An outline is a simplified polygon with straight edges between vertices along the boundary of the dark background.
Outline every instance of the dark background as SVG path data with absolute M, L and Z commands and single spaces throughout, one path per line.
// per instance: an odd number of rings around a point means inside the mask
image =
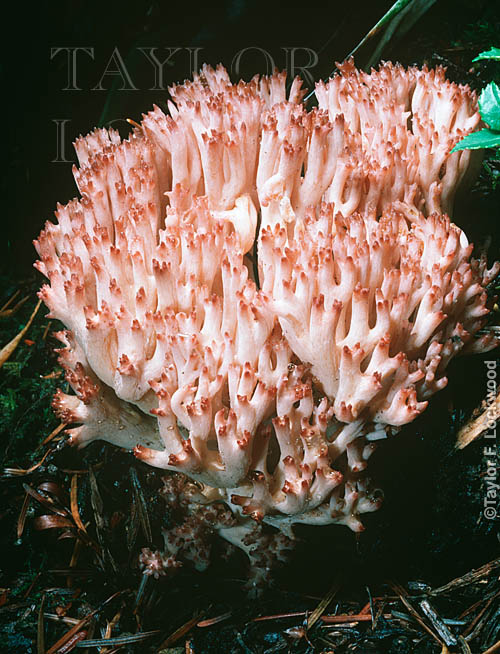
M 269 63 L 259 48 L 266 51 L 280 69 L 287 65 L 285 48 L 309 48 L 318 54 L 318 64 L 309 69 L 314 78 L 327 78 L 334 68 L 334 62 L 345 57 L 393 3 L 387 0 L 347 2 L 296 2 L 282 3 L 259 0 L 228 0 L 219 3 L 163 2 L 157 0 L 126 2 L 85 2 L 16 2 L 4 9 L 1 69 L 3 96 L 2 127 L 2 164 L 3 231 L 0 246 L 0 271 L 19 277 L 26 274 L 35 255 L 31 243 L 45 221 L 51 218 L 57 201 L 64 203 L 76 194 L 70 163 L 54 162 L 58 155 L 56 120 L 66 120 L 64 146 L 66 159 L 74 161 L 72 142 L 77 135 L 86 133 L 95 126 L 112 124 L 125 135 L 130 130 L 124 119 L 128 117 L 138 120 L 155 103 L 162 105 L 167 97 L 167 91 L 155 90 L 155 69 L 139 48 L 157 48 L 156 55 L 163 61 L 169 48 L 180 48 L 165 67 L 164 87 L 191 76 L 189 48 L 198 48 L 199 63 L 223 63 L 234 72 L 234 59 L 241 51 L 241 75 L 248 79 L 256 72 L 267 73 Z M 495 17 L 495 2 L 471 0 L 439 0 L 404 40 L 383 53 L 386 58 L 395 57 L 406 63 L 419 63 L 450 46 L 467 23 L 474 24 L 481 15 L 490 23 Z M 53 48 L 93 47 L 93 58 L 81 50 L 77 55 L 77 83 L 80 90 L 64 90 L 68 83 L 68 54 L 62 51 L 52 56 Z M 103 74 L 115 66 L 110 61 L 114 48 L 118 49 L 136 90 L 122 90 L 122 77 Z M 306 50 L 295 50 L 296 64 L 307 64 L 310 56 Z M 493 44 L 485 32 L 485 48 Z
M 287 65 L 284 48 L 307 47 L 318 53 L 319 62 L 311 71 L 315 78 L 330 75 L 335 61 L 345 56 L 392 3 L 386 1 L 357 3 L 354 13 L 347 3 L 273 3 L 261 1 L 229 0 L 215 4 L 184 2 L 95 2 L 87 2 L 42 2 L 18 3 L 8 9 L 12 16 L 5 21 L 1 63 L 4 94 L 3 112 L 4 164 L 2 196 L 8 199 L 3 211 L 4 236 L 0 261 L 22 275 L 35 256 L 31 244 L 46 219 L 50 219 L 57 201 L 64 203 L 76 194 L 70 163 L 52 162 L 57 156 L 57 127 L 53 120 L 68 119 L 65 128 L 65 159 L 75 159 L 71 143 L 80 133 L 85 134 L 95 126 L 112 124 L 125 134 L 130 130 L 124 119 L 128 117 L 137 120 L 156 103 L 161 105 L 167 99 L 167 91 L 149 90 L 155 86 L 155 68 L 139 49 L 155 47 L 158 58 L 163 62 L 169 48 L 180 48 L 165 67 L 164 87 L 191 76 L 189 48 L 199 48 L 199 64 L 223 62 L 229 69 L 236 55 L 246 48 L 263 48 L 281 70 Z M 68 54 L 62 51 L 51 58 L 52 48 L 93 47 L 93 58 L 84 52 L 77 54 L 77 83 L 80 90 L 63 90 L 68 84 Z M 268 62 L 262 52 L 250 49 L 241 54 L 241 75 L 247 78 L 258 72 L 267 72 Z M 114 49 L 118 49 L 136 90 L 122 90 L 122 77 L 104 74 Z M 308 64 L 309 54 L 305 51 L 295 51 L 296 62 Z M 92 90 L 100 84 L 104 90 Z

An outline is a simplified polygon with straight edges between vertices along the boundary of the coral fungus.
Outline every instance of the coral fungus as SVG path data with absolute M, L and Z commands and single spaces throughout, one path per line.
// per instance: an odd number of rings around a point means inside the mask
M 472 258 L 472 244 L 449 218 L 455 194 L 473 165 L 469 150 L 448 154 L 455 143 L 480 123 L 473 92 L 446 80 L 443 70 L 409 69 L 387 63 L 369 74 L 358 71 L 350 61 L 339 66 L 340 74 L 316 87 L 318 107 L 307 111 L 297 78 L 287 94 L 284 73 L 232 85 L 224 68 L 205 67 L 192 81 L 172 88 L 168 116 L 156 106 L 124 142 L 114 130 L 98 129 L 75 143 L 81 167 L 73 172 L 82 197 L 56 209 L 57 223 L 47 223 L 35 244 L 40 257 L 37 267 L 51 282 L 39 291 L 52 316 L 64 322 L 60 360 L 75 394 L 56 393 L 54 408 L 69 428 L 70 442 L 80 447 L 97 438 L 134 450 L 138 458 L 154 466 L 186 475 L 200 484 L 182 483 L 173 495 L 184 496 L 185 523 L 165 534 L 165 554 L 144 551 L 140 560 L 146 574 L 158 576 L 178 565 L 176 557 L 205 566 L 209 549 L 205 534 L 215 532 L 245 550 L 256 566 L 267 567 L 286 553 L 295 523 L 340 523 L 361 531 L 360 514 L 378 508 L 381 495 L 372 489 L 363 472 L 376 443 L 420 415 L 432 395 L 446 385 L 445 368 L 452 357 L 462 351 L 485 351 L 496 344 L 492 335 L 478 335 L 487 314 L 485 289 L 500 268 Z M 183 534 L 207 544 L 192 552 Z M 259 524 L 271 525 L 282 532 L 266 533 Z

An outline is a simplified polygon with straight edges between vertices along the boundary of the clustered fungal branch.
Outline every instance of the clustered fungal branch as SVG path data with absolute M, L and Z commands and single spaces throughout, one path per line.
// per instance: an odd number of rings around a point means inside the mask
M 48 222 L 35 243 L 40 259 L 36 265 L 50 282 L 39 291 L 52 316 L 64 322 L 60 360 L 75 396 L 58 391 L 53 406 L 64 422 L 78 424 L 69 429 L 71 443 L 81 447 L 98 438 L 134 450 L 138 458 L 154 466 L 186 475 L 202 487 L 184 507 L 185 524 L 165 536 L 165 553 L 144 552 L 140 561 L 147 573 L 157 576 L 176 566 L 177 557 L 193 561 L 181 532 L 218 533 L 266 567 L 288 549 L 294 523 L 344 523 L 357 532 L 363 528 L 359 516 L 380 506 L 380 493 L 371 489 L 363 471 L 377 442 L 419 416 L 431 396 L 446 385 L 445 370 L 450 359 L 461 351 L 485 351 L 497 345 L 492 334 L 478 335 L 488 313 L 485 289 L 500 269 L 474 258 L 466 236 L 449 218 L 455 195 L 475 166 L 470 150 L 449 154 L 453 146 L 480 123 L 475 94 L 446 80 L 443 69 L 407 69 L 387 63 L 367 74 L 348 61 L 339 66 L 340 74 L 316 87 L 319 108 L 306 110 L 298 78 L 287 93 L 284 73 L 232 84 L 224 68 L 205 67 L 192 81 L 172 88 L 168 116 L 156 106 L 124 142 L 114 130 L 99 129 L 75 141 L 80 167 L 73 170 L 81 197 L 57 208 L 56 223 Z M 286 540 L 265 533 L 257 523 L 275 526 Z M 264 555 L 264 542 L 274 554 Z

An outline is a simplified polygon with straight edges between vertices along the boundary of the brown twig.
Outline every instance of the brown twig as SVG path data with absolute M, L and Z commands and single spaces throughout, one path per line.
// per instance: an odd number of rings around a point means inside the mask
M 77 493 L 78 495 L 78 477 L 75 473 L 71 479 L 70 501 L 71 513 L 74 521 L 80 531 L 86 534 L 86 529 L 82 521 L 79 513 L 78 502 Z
M 428 600 L 424 600 L 419 603 L 421 609 L 440 637 L 445 643 L 447 647 L 454 646 L 457 644 L 457 640 L 437 613 L 433 606 L 432 606 Z
M 56 427 L 40 444 L 37 449 L 38 449 L 44 446 L 48 443 L 67 426 L 67 423 L 62 423 Z
M 154 631 L 145 632 L 124 636 L 119 636 L 111 638 L 92 639 L 82 641 L 79 647 L 92 647 L 110 645 L 116 645 L 120 646 L 133 643 L 140 642 L 160 633 L 159 629 Z
M 298 612 L 293 612 L 277 614 L 264 616 L 260 616 L 255 618 L 253 618 L 252 622 L 258 622 L 272 620 L 277 619 L 281 619 L 293 617 L 302 617 L 307 615 L 307 612 L 303 611 Z
M 164 640 L 157 650 L 158 654 L 162 650 L 172 645 L 185 635 L 196 625 L 201 615 L 197 614 L 177 629 L 170 635 Z
M 456 447 L 462 449 L 481 436 L 484 432 L 488 430 L 490 425 L 494 424 L 500 417 L 500 391 L 494 400 L 488 403 L 484 402 L 479 416 L 469 421 L 459 430 L 457 438 Z
M 321 620 L 326 624 L 341 624 L 357 622 L 371 622 L 372 618 L 371 614 L 361 613 L 356 614 L 326 615 L 321 616 Z M 384 619 L 390 619 L 393 617 L 392 614 L 384 614 Z
M 416 610 L 413 607 L 406 597 L 406 593 L 405 589 L 394 583 L 390 583 L 391 586 L 399 596 L 400 599 L 411 615 L 428 634 L 429 634 L 442 648 L 444 644 L 441 640 L 427 624 L 423 620 Z
M 17 289 L 15 292 L 0 309 L 0 313 L 3 313 L 10 305 L 20 293 L 20 289 Z
M 39 300 L 27 323 L 15 337 L 0 350 L 0 369 L 3 365 L 10 357 L 16 349 L 22 339 L 27 332 L 33 321 L 40 307 L 42 301 Z
M 335 582 L 328 592 L 326 594 L 319 603 L 317 607 L 313 611 L 309 617 L 307 621 L 307 629 L 310 630 L 322 615 L 324 611 L 329 605 L 334 597 L 337 593 L 340 587 L 339 583 Z
M 500 591 L 486 601 L 484 606 L 477 615 L 471 622 L 464 631 L 462 635 L 465 637 L 473 631 L 477 624 L 485 613 L 494 600 L 500 595 Z
M 0 318 L 2 319 L 9 318 L 16 314 L 19 310 L 29 298 L 29 295 L 26 296 L 16 303 L 16 304 L 12 309 L 7 308 L 11 302 L 12 299 L 18 295 L 19 290 L 4 306 L 0 311 Z
M 196 627 L 202 628 L 212 626 L 227 619 L 233 615 L 231 611 L 220 615 L 213 618 L 206 619 L 201 621 L 197 623 Z
M 26 492 L 18 519 L 17 526 L 17 538 L 20 539 L 24 531 L 25 523 L 28 509 L 29 505 L 30 497 L 29 493 Z
M 53 321 L 49 320 L 45 328 L 42 336 L 42 340 L 46 340 L 47 335 L 49 331 L 52 322 Z
M 483 652 L 482 654 L 495 654 L 499 652 L 500 652 L 500 640 L 499 640 L 492 646 Z
M 50 448 L 43 456 L 39 462 L 27 469 L 9 468 L 4 468 L 1 472 L 2 476 L 7 477 L 13 477 L 28 476 L 42 465 L 46 459 L 54 450 L 53 448 Z
M 438 595 L 460 587 L 468 585 L 478 581 L 500 567 L 500 557 L 482 566 L 467 573 L 461 577 L 457 578 L 438 588 L 430 591 L 429 595 Z
M 38 572 L 33 579 L 33 580 L 25 592 L 23 596 L 24 599 L 27 599 L 31 593 L 36 583 L 39 579 L 40 578 L 42 573 Z
M 38 614 L 37 627 L 37 654 L 45 654 L 45 645 L 44 622 L 44 616 L 45 592 L 41 598 L 39 610 Z
M 51 497 L 42 490 L 36 490 L 27 484 L 23 482 L 23 487 L 27 494 L 37 501 L 43 506 L 48 509 L 60 516 L 65 517 L 69 517 L 69 514 L 66 508 L 57 504 Z
M 55 654 L 60 651 L 63 647 L 67 645 L 70 640 L 75 637 L 92 618 L 114 599 L 127 591 L 118 591 L 111 596 L 98 607 L 90 612 L 69 630 L 48 650 L 46 654 Z

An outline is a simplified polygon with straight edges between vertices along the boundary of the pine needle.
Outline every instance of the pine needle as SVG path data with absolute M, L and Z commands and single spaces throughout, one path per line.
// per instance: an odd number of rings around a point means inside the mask
M 8 360 L 13 353 L 28 330 L 32 323 L 38 311 L 42 301 L 39 300 L 25 327 L 6 345 L 0 350 L 0 369 L 7 360 Z

